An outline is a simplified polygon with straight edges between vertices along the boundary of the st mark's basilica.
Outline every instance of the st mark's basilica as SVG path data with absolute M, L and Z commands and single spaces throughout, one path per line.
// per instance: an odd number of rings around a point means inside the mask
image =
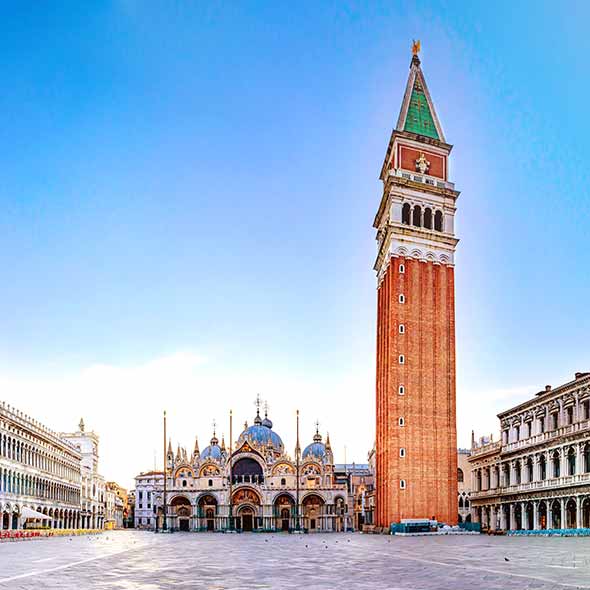
M 214 432 L 208 446 L 200 451 L 197 438 L 191 455 L 179 445 L 175 453 L 169 441 L 166 459 L 167 468 L 165 491 L 162 471 L 143 473 L 136 477 L 136 502 L 135 519 L 137 528 L 162 528 L 184 531 L 223 531 L 231 529 L 242 531 L 286 531 L 300 529 L 308 531 L 344 531 L 351 525 L 348 496 L 348 478 L 338 478 L 328 435 L 324 441 L 317 424 L 313 440 L 301 451 L 297 441 L 294 457 L 288 454 L 281 438 L 275 431 L 266 411 L 263 419 L 260 414 L 260 401 L 252 426 L 246 423 L 231 452 L 222 438 L 221 443 Z M 166 524 L 162 518 L 164 501 L 166 505 Z

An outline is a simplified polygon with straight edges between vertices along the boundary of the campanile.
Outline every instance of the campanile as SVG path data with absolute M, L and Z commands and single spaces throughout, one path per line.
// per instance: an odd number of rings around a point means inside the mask
M 378 252 L 374 268 L 377 274 L 377 285 L 376 456 L 376 525 L 383 526 L 409 518 L 435 518 L 450 525 L 457 522 L 457 452 L 456 429 L 454 270 L 454 253 L 458 241 L 454 232 L 454 218 L 458 193 L 448 178 L 448 160 L 452 147 L 446 141 L 420 66 L 419 45 L 415 43 L 407 84 L 397 124 L 391 135 L 380 176 L 383 183 L 383 194 L 374 223 L 377 233 Z

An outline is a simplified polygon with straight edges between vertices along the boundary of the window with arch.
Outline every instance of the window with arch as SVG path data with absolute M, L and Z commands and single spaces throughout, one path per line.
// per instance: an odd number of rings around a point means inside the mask
M 405 203 L 402 208 L 402 222 L 403 224 L 410 225 L 410 220 L 411 210 L 410 205 L 409 203 Z
M 463 483 L 464 481 L 464 474 L 462 469 L 458 467 L 457 472 L 457 479 L 458 483 Z
M 405 272 L 405 266 L 404 264 L 400 264 L 399 267 L 399 272 L 400 274 L 404 274 Z
M 559 452 L 555 451 L 552 456 L 553 472 L 553 477 L 557 478 L 558 477 L 560 476 L 560 459 Z
M 405 326 L 404 324 L 400 324 L 399 327 L 399 332 L 400 334 L 404 334 L 405 332 Z
M 571 425 L 573 422 L 573 406 L 568 406 L 565 410 L 565 419 L 566 425 Z
M 400 481 L 400 489 L 406 489 L 406 480 L 402 479 Z
M 426 208 L 424 212 L 424 227 L 428 229 L 433 229 L 433 220 L 432 209 L 428 208 Z
M 187 486 L 187 482 L 184 478 L 182 481 L 182 487 L 186 487 Z
M 539 459 L 539 474 L 540 480 L 545 480 L 547 475 L 546 464 L 546 460 L 544 455 L 541 455 Z
M 399 355 L 399 364 L 405 364 L 405 356 L 403 355 Z
M 399 417 L 398 422 L 399 426 L 401 427 L 405 426 L 405 421 L 404 417 Z
M 576 452 L 574 448 L 570 448 L 567 455 L 568 471 L 568 475 L 575 475 L 576 473 Z
M 211 479 L 208 480 L 208 485 L 209 487 L 213 487 L 213 480 Z
M 587 443 L 584 447 L 583 454 L 583 458 L 584 472 L 586 473 L 590 472 L 590 444 Z
M 398 394 L 400 395 L 404 395 L 405 393 L 405 387 L 403 385 L 399 385 L 398 390 Z
M 286 478 L 281 478 L 281 482 L 280 484 L 281 486 L 285 486 L 286 484 Z
M 421 227 L 421 215 L 422 213 L 420 205 L 416 205 L 413 210 L 412 215 L 412 222 L 413 226 L 417 227 Z
M 404 458 L 406 455 L 406 453 L 405 448 L 400 448 L 399 453 L 400 458 Z
M 434 218 L 434 229 L 437 231 L 443 231 L 443 216 L 441 211 L 437 210 L 435 213 Z
M 400 304 L 404 304 L 405 302 L 405 296 L 402 294 L 400 294 L 398 300 Z

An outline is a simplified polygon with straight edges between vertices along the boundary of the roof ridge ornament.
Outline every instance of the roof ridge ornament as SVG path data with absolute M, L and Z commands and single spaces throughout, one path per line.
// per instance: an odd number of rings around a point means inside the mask
M 420 65 L 420 60 L 418 56 L 418 55 L 421 50 L 421 44 L 420 40 L 413 40 L 412 45 L 412 57 L 411 66 L 414 65 Z

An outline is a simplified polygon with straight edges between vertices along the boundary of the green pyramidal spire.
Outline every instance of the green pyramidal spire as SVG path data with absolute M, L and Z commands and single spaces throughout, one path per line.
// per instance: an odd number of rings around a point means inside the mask
M 406 131 L 444 142 L 443 134 L 420 65 L 420 60 L 415 52 L 410 65 L 410 73 L 397 125 L 397 131 Z
M 437 132 L 433 117 L 422 85 L 419 77 L 416 77 L 413 87 L 405 123 L 404 130 L 439 140 L 440 138 Z

